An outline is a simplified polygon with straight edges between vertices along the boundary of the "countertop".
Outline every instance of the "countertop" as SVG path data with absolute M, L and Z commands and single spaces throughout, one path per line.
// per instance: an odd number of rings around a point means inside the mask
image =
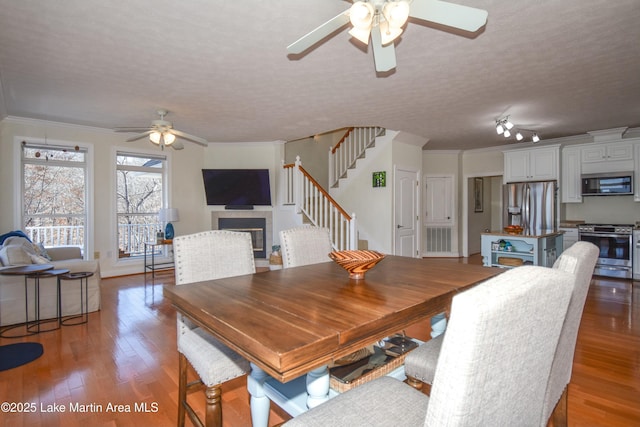
M 522 237 L 523 238 L 542 238 L 556 236 L 560 234 L 564 234 L 564 231 L 560 230 L 541 230 L 539 231 L 535 231 L 528 234 L 515 234 L 507 233 L 503 231 L 499 231 L 485 232 L 481 234 L 483 235 L 502 236 L 510 238 Z
M 583 220 L 563 220 L 561 221 L 560 222 L 559 227 L 564 228 L 577 228 L 578 225 L 583 224 L 586 222 Z

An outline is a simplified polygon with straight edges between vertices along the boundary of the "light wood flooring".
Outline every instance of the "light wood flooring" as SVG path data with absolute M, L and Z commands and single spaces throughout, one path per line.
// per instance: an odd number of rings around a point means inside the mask
M 177 359 L 175 311 L 162 297 L 162 285 L 173 285 L 172 271 L 156 276 L 155 286 L 144 286 L 144 275 L 102 279 L 102 311 L 90 314 L 88 324 L 68 327 L 22 339 L 0 339 L 0 345 L 24 341 L 37 341 L 43 344 L 45 351 L 43 356 L 30 364 L 0 373 L 0 401 L 13 403 L 14 409 L 24 407 L 33 412 L 0 412 L 0 426 L 71 426 L 175 426 L 177 410 Z M 640 426 L 640 282 L 595 278 L 592 283 L 586 304 L 578 340 L 572 381 L 570 385 L 568 410 L 570 426 Z M 250 427 L 249 403 L 245 376 L 225 384 L 223 391 L 224 427 Z M 269 424 L 276 425 L 289 417 L 273 404 Z M 408 333 L 425 340 L 427 324 L 413 326 Z M 451 262 L 469 262 L 466 258 Z

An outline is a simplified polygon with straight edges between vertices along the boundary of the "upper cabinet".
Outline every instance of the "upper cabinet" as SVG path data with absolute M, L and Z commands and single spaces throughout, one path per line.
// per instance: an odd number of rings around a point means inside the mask
M 586 174 L 602 174 L 618 172 L 634 172 L 633 190 L 635 202 L 640 202 L 640 138 L 629 138 L 623 140 L 591 143 L 567 146 L 562 149 L 562 171 L 560 183 L 561 193 L 561 202 L 566 203 L 579 203 L 583 201 L 582 192 L 582 182 L 581 175 Z
M 640 142 L 634 143 L 634 169 L 635 173 L 634 184 L 634 202 L 640 202 Z
M 586 146 L 582 149 L 582 173 L 588 173 L 626 172 L 634 169 L 633 160 L 634 156 L 632 143 L 622 142 L 613 142 L 611 143 L 602 143 L 594 145 Z
M 528 181 L 535 181 L 558 180 L 559 176 L 559 145 L 536 148 L 504 151 L 504 183 Z

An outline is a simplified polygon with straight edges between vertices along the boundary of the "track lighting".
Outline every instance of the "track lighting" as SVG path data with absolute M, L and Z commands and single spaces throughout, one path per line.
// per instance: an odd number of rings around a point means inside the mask
M 504 117 L 496 120 L 496 131 L 498 135 L 502 135 L 506 138 L 509 138 L 512 134 L 511 130 L 514 129 L 516 141 L 522 141 L 524 138 L 524 132 L 528 132 L 532 134 L 532 142 L 536 143 L 540 141 L 540 138 L 536 132 L 527 129 L 517 128 L 509 119 L 509 115 Z

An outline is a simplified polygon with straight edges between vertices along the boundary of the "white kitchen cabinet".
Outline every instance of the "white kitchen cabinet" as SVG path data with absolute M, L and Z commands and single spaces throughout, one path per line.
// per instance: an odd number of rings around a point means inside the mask
M 634 170 L 635 174 L 634 181 L 634 202 L 640 202 L 640 142 L 634 143 Z
M 561 199 L 562 203 L 582 203 L 581 175 L 582 171 L 581 166 L 581 149 L 578 147 L 569 147 L 562 150 L 562 178 L 560 182 L 561 194 Z
M 559 176 L 559 145 L 538 148 L 504 151 L 504 183 L 530 181 L 535 181 L 558 180 Z
M 633 169 L 634 153 L 634 148 L 632 143 L 628 142 L 614 142 L 610 143 L 599 143 L 582 147 L 582 173 L 588 173 L 626 172 Z
M 490 266 L 506 268 L 511 268 L 518 265 L 538 265 L 547 267 L 551 267 L 563 250 L 563 234 L 558 232 L 552 232 L 535 235 L 511 235 L 506 233 L 496 232 L 494 233 L 483 233 L 481 236 L 481 254 L 484 266 Z
M 563 237 L 563 251 L 567 249 L 579 240 L 578 230 L 577 227 L 562 227 L 557 230 L 564 232 Z

